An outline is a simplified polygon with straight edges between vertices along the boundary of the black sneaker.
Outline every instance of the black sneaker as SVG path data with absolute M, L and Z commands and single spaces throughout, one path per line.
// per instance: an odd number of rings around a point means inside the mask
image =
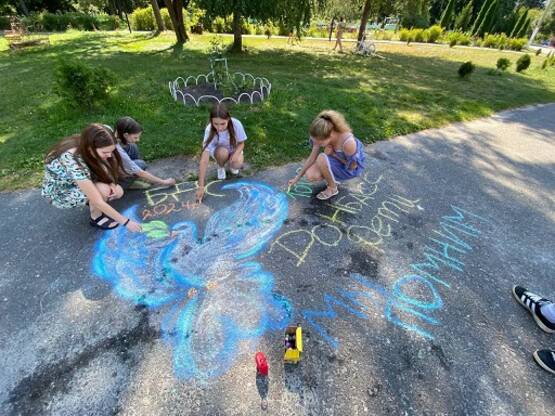
M 555 351 L 546 349 L 542 350 L 537 350 L 532 354 L 537 364 L 541 366 L 545 370 L 555 375 Z
M 517 301 L 531 313 L 538 326 L 544 331 L 550 333 L 555 333 L 555 323 L 553 323 L 548 320 L 542 315 L 540 310 L 541 306 L 552 302 L 551 301 L 533 293 L 528 291 L 526 288 L 519 286 L 514 286 L 512 291 L 514 296 Z

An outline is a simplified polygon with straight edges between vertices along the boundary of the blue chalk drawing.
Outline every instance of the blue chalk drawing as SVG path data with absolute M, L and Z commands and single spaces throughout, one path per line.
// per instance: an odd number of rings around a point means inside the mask
M 382 311 L 386 321 L 427 339 L 433 340 L 435 335 L 422 324 L 437 326 L 441 323 L 431 315 L 442 310 L 444 303 L 440 293 L 433 283 L 438 283 L 450 289 L 446 272 L 453 271 L 464 272 L 465 264 L 461 258 L 473 250 L 469 237 L 478 242 L 482 231 L 469 222 L 486 223 L 490 220 L 455 205 L 449 206 L 455 215 L 442 215 L 439 224 L 439 229 L 433 229 L 434 237 L 427 237 L 432 243 L 426 244 L 422 254 L 424 258 L 410 264 L 410 268 L 418 273 L 406 274 L 394 281 L 391 289 L 382 286 L 357 273 L 352 273 L 348 276 L 361 288 L 352 287 L 348 290 L 341 287 L 336 288 L 334 293 L 323 293 L 323 309 L 307 309 L 299 311 L 307 323 L 334 349 L 339 349 L 340 341 L 327 331 L 324 322 L 337 319 L 348 319 L 352 317 L 368 320 L 369 316 L 364 313 L 370 310 L 361 300 L 370 301 L 373 307 Z M 410 289 L 416 289 L 420 295 L 410 295 Z M 438 276 L 438 272 L 443 272 L 444 276 Z M 412 320 L 407 322 L 407 317 Z
M 147 233 L 131 233 L 124 229 L 105 234 L 96 244 L 92 265 L 93 273 L 112 284 L 117 296 L 152 309 L 166 308 L 161 330 L 165 340 L 174 348 L 173 361 L 176 377 L 206 381 L 223 374 L 233 365 L 240 343 L 253 347 L 261 335 L 270 330 L 281 330 L 287 325 L 292 314 L 292 307 L 287 299 L 273 292 L 273 275 L 263 270 L 260 264 L 248 260 L 256 255 L 281 227 L 287 217 L 288 207 L 286 195 L 260 183 L 242 181 L 223 186 L 222 189 L 239 191 L 240 196 L 235 202 L 212 215 L 207 222 L 202 238 L 198 239 L 196 224 L 187 220 L 167 227 L 162 221 L 153 221 Z M 135 205 L 124 213 L 130 218 L 137 218 Z

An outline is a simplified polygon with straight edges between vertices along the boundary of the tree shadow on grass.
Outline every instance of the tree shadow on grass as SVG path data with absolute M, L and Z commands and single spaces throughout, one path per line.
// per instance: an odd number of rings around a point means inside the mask
M 555 100 L 553 86 L 540 79 L 512 73 L 494 77 L 487 75 L 487 68 L 478 66 L 470 81 L 459 81 L 457 74 L 458 62 L 444 59 L 414 56 L 384 52 L 385 60 L 370 60 L 356 56 L 277 49 L 261 49 L 256 52 L 230 57 L 230 72 L 240 71 L 266 77 L 272 82 L 272 96 L 259 106 L 234 106 L 233 115 L 243 120 L 249 132 L 256 132 L 256 144 L 252 150 L 253 164 L 259 167 L 298 159 L 306 154 L 305 142 L 307 127 L 314 116 L 323 108 L 333 108 L 344 113 L 358 137 L 367 143 L 386 138 L 448 123 L 487 115 L 504 108 Z M 48 51 L 28 53 L 11 60 L 0 57 L 0 62 L 11 81 L 17 82 L 17 70 L 24 67 L 33 75 L 25 80 L 27 94 L 16 98 L 17 90 L 9 92 L 14 109 L 34 108 L 32 117 L 16 109 L 9 118 L 16 121 L 13 134 L 0 145 L 0 168 L 11 164 L 12 155 L 22 152 L 40 153 L 61 137 L 79 130 L 91 120 L 113 123 L 121 115 L 130 115 L 147 125 L 150 139 L 141 144 L 148 157 L 170 156 L 180 152 L 189 154 L 196 146 L 206 121 L 206 109 L 187 107 L 173 101 L 167 88 L 168 82 L 178 77 L 209 72 L 208 54 L 203 50 L 173 45 L 158 51 L 137 51 L 127 52 L 110 49 L 114 45 L 144 41 L 150 38 L 147 34 L 111 42 L 110 34 L 97 34 L 68 40 L 52 46 Z M 110 99 L 90 114 L 62 110 L 52 91 L 52 66 L 60 56 L 70 56 L 111 69 L 117 76 L 117 83 Z M 34 91 L 40 91 L 47 99 L 39 99 Z M 30 145 L 25 151 L 21 146 L 22 140 Z M 176 144 L 175 137 L 181 138 L 181 144 Z

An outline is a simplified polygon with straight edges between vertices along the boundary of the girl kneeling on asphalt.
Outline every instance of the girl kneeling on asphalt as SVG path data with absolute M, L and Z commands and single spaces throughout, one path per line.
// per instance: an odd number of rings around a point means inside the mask
M 111 131 L 101 124 L 90 124 L 79 134 L 64 139 L 52 148 L 45 158 L 45 174 L 41 194 L 49 200 L 56 208 L 69 208 L 82 206 L 88 204 L 90 208 L 90 225 L 105 230 L 112 230 L 123 224 L 130 232 L 140 232 L 142 229 L 140 224 L 125 217 L 109 205 L 108 202 L 123 197 L 123 190 L 118 183 L 118 178 L 126 174 L 121 165 L 121 159 L 116 151 L 116 140 Z
M 230 171 L 233 175 L 238 175 L 240 170 L 243 166 L 244 159 L 243 155 L 244 143 L 247 139 L 246 133 L 242 124 L 238 119 L 232 118 L 226 106 L 222 104 L 217 104 L 210 110 L 209 123 L 205 129 L 202 151 L 199 167 L 198 182 L 198 187 L 196 195 L 197 201 L 201 202 L 204 195 L 204 185 L 206 172 L 210 157 L 216 160 L 217 164 L 217 177 L 220 181 L 226 179 L 226 172 L 225 165 L 228 164 Z
M 319 181 L 324 180 L 328 187 L 316 195 L 319 200 L 326 200 L 338 194 L 338 181 L 348 180 L 358 176 L 363 172 L 365 158 L 363 145 L 353 134 L 350 127 L 341 113 L 331 110 L 324 110 L 313 121 L 309 130 L 312 149 L 311 153 L 297 176 L 288 182 L 289 187 L 295 185 L 306 173 L 306 178 L 310 181 Z M 320 153 L 320 147 L 324 147 L 324 152 Z
M 116 123 L 115 134 L 119 144 L 115 145 L 121 159 L 122 165 L 125 171 L 133 177 L 127 186 L 128 189 L 148 189 L 151 185 L 168 186 L 174 185 L 176 182 L 174 178 L 162 179 L 146 171 L 147 165 L 145 161 L 141 158 L 137 144 L 140 140 L 143 130 L 142 126 L 131 117 L 122 117 Z

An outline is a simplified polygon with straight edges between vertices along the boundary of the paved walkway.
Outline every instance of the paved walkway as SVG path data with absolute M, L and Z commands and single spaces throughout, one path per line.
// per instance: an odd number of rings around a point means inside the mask
M 555 174 L 555 103 L 500 113 L 492 117 L 421 132 L 368 146 L 366 176 L 342 187 L 339 196 L 324 204 L 313 197 L 318 188 L 302 182 L 286 194 L 283 186 L 300 165 L 294 164 L 261 172 L 250 178 L 210 183 L 204 205 L 193 205 L 195 183 L 183 183 L 172 189 L 130 193 L 118 206 L 147 223 L 148 233 L 132 236 L 122 229 L 108 234 L 89 228 L 85 210 L 58 211 L 41 199 L 37 190 L 0 194 L 0 247 L 4 260 L 0 276 L 0 414 L 108 415 L 317 415 L 554 414 L 555 377 L 537 367 L 531 356 L 536 348 L 555 347 L 555 340 L 541 331 L 511 296 L 511 285 L 521 283 L 546 296 L 554 298 Z M 304 357 L 298 366 L 283 365 L 283 334 L 285 325 L 300 323 L 304 329 Z M 192 161 L 173 159 L 156 163 L 152 170 L 178 175 L 196 168 Z M 269 379 L 256 378 L 254 352 L 265 352 L 270 368 Z

